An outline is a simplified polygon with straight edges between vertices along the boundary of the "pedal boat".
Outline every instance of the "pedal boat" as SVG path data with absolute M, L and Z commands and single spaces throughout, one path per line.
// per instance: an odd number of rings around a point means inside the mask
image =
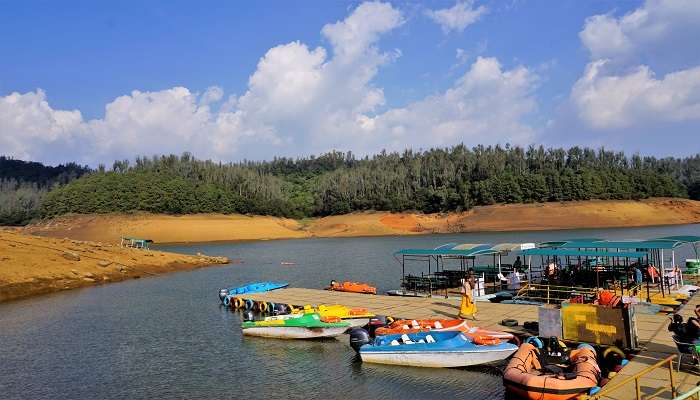
M 489 363 L 505 359 L 517 350 L 517 346 L 497 339 L 489 339 L 485 341 L 470 338 L 457 331 L 449 332 L 422 332 L 410 334 L 377 336 L 372 343 L 362 345 L 359 349 L 359 353 L 363 362 L 395 365 L 440 368 L 462 367 Z
M 343 334 L 350 326 L 347 322 L 343 322 L 338 318 L 330 318 L 322 317 L 316 313 L 311 313 L 307 314 L 295 314 L 267 317 L 264 320 L 243 322 L 241 326 L 243 335 L 285 339 L 308 339 L 332 337 Z
M 343 322 L 349 323 L 351 328 L 359 327 L 363 327 L 367 325 L 372 317 L 375 317 L 375 314 L 368 312 L 368 310 L 364 308 L 351 308 L 340 305 L 319 305 L 318 307 L 304 306 L 301 312 L 308 313 L 317 313 L 322 317 L 338 317 Z
M 466 320 L 454 319 L 448 320 L 397 320 L 386 326 L 375 329 L 375 335 L 385 335 L 424 332 L 443 332 L 456 331 L 464 333 L 467 337 L 483 337 L 494 338 L 508 341 L 514 339 L 514 335 L 506 332 L 487 330 L 482 328 L 469 326 Z
M 325 289 L 327 290 L 336 291 L 357 293 L 372 294 L 376 294 L 376 287 L 373 287 L 365 283 L 345 281 L 346 282 L 341 282 L 331 281 L 330 286 Z

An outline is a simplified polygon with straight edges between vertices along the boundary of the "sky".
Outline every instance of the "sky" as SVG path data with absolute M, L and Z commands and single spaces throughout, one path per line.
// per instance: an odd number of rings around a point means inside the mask
M 597 1 L 561 0 L 344 2 L 340 1 L 119 1 L 0 1 L 0 154 L 52 164 L 72 161 L 92 165 L 156 154 L 191 152 L 198 158 L 222 161 L 261 160 L 281 156 L 298 157 L 339 149 L 360 155 L 457 145 L 500 145 L 590 146 L 658 156 L 686 156 L 700 151 L 700 0 Z

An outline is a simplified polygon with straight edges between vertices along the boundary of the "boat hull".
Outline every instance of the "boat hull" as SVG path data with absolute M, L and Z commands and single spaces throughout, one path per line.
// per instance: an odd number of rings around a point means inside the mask
M 350 324 L 350 328 L 360 328 L 365 326 L 369 324 L 370 318 L 341 318 L 342 322 L 346 322 Z
M 306 328 L 306 327 L 267 326 L 265 327 L 254 327 L 244 328 L 242 331 L 243 335 L 262 337 L 284 339 L 310 339 L 330 337 L 334 337 L 343 334 L 349 327 Z
M 506 358 L 512 354 L 515 350 L 509 349 L 481 351 L 426 351 L 410 352 L 406 351 L 388 352 L 360 352 L 361 357 L 363 362 L 382 364 L 435 368 L 444 368 L 463 367 L 490 363 L 502 360 Z

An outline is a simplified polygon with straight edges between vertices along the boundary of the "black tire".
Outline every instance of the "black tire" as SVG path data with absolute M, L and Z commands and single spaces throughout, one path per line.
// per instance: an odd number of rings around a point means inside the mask
M 518 321 L 514 319 L 505 319 L 501 321 L 501 325 L 508 327 L 513 327 L 518 325 Z

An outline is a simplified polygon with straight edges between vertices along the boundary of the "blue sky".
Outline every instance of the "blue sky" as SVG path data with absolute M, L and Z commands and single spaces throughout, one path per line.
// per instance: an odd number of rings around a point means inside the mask
M 700 151 L 700 49 L 693 39 L 700 33 L 700 2 L 692 1 L 450 1 L 373 3 L 332 1 L 214 2 L 202 5 L 184 1 L 152 2 L 3 2 L 0 24 L 0 153 L 52 163 L 74 160 L 92 164 L 156 153 L 192 151 L 199 157 L 223 160 L 268 159 L 276 155 L 297 156 L 337 149 L 361 153 L 452 145 L 463 142 L 469 145 L 498 143 L 601 146 L 654 155 L 685 155 Z

